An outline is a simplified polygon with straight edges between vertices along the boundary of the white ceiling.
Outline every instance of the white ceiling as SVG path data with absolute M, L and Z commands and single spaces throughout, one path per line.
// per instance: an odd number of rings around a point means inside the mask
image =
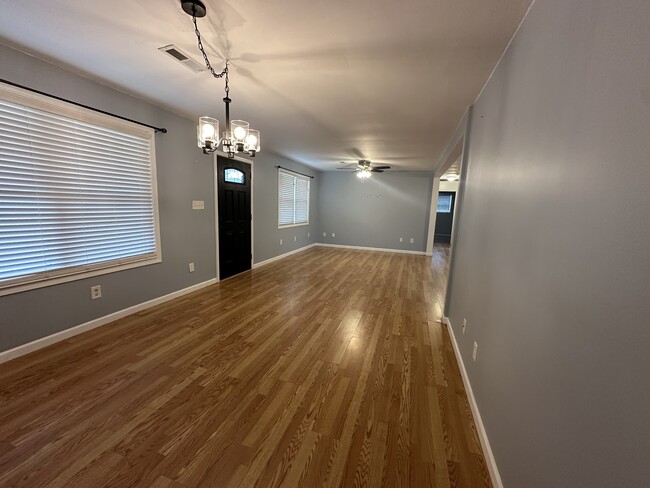
M 271 151 L 320 169 L 335 169 L 340 161 L 355 161 L 361 157 L 403 169 L 432 169 L 468 105 L 476 98 L 528 7 L 530 0 L 331 0 L 322 3 L 302 0 L 204 0 L 209 14 L 198 21 L 206 48 L 215 66 L 226 56 L 232 60 L 230 79 L 233 117 L 247 120 L 262 133 L 262 151 Z M 178 0 L 112 0 L 108 1 L 50 0 L 23 0 L 18 3 L 1 0 L 0 41 L 16 47 L 193 118 L 202 115 L 213 115 L 223 123 L 223 81 L 214 79 L 206 72 L 196 74 L 157 49 L 172 43 L 199 59 L 191 18 L 182 11 Z

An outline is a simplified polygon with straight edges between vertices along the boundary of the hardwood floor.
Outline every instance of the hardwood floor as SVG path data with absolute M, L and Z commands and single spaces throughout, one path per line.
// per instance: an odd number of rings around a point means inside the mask
M 235 277 L 192 294 L 136 314 L 0 366 L 0 487 L 129 487 L 184 488 L 197 487 L 487 487 L 491 484 L 447 330 L 440 322 L 447 262 L 446 249 L 438 246 L 434 259 L 412 255 L 316 247 Z

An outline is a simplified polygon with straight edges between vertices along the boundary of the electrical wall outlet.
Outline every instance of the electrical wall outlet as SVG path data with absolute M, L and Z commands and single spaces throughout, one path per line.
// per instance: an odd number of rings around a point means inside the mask
M 403 242 L 403 237 L 400 237 L 399 240 L 400 243 Z
M 91 292 L 91 299 L 95 300 L 102 297 L 102 294 L 101 285 L 95 285 L 97 286 L 93 286 L 90 288 Z
M 280 245 L 283 245 L 283 239 L 280 239 Z
M 195 267 L 193 262 L 191 262 L 191 264 L 190 262 L 188 266 L 189 268 L 189 272 L 191 273 L 195 271 Z
M 332 233 L 331 236 L 333 239 L 335 237 L 335 233 Z
M 327 233 L 325 232 L 323 232 L 323 237 L 326 237 Z
M 308 231 L 307 236 L 308 239 L 310 237 L 310 233 Z
M 474 362 L 476 362 L 477 358 L 477 353 L 478 345 L 476 341 L 475 340 L 473 347 L 472 357 Z
M 294 236 L 294 239 L 293 239 L 295 243 L 297 240 L 297 236 Z
M 414 242 L 414 238 L 410 238 L 410 243 L 413 244 Z
M 462 329 L 462 333 L 465 334 L 467 323 L 467 321 L 464 317 L 463 322 Z

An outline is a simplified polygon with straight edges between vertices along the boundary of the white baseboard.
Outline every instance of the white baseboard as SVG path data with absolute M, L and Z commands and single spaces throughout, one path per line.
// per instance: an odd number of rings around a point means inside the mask
M 423 251 L 416 251 L 395 249 L 385 248 L 367 247 L 363 246 L 343 245 L 338 244 L 316 243 L 316 246 L 328 247 L 349 249 L 364 250 L 386 252 L 399 253 L 421 255 L 432 256 L 432 253 L 428 253 Z
M 104 325 L 124 317 L 182 296 L 216 283 L 218 279 L 213 279 L 182 289 L 171 293 L 124 309 L 56 333 L 13 348 L 5 351 L 0 352 L 0 364 L 51 345 L 55 343 Z
M 253 269 L 263 266 L 270 263 L 284 258 L 297 253 L 302 252 L 313 247 L 318 244 L 313 243 L 306 246 L 287 252 L 257 263 L 254 263 L 252 266 Z
M 444 317 L 442 321 L 446 324 L 452 341 L 453 347 L 460 369 L 465 389 L 467 393 L 470 405 L 477 429 L 480 442 L 485 456 L 486 462 L 494 488 L 503 488 L 503 484 L 499 472 L 477 404 L 473 392 L 467 373 L 451 323 L 448 317 Z

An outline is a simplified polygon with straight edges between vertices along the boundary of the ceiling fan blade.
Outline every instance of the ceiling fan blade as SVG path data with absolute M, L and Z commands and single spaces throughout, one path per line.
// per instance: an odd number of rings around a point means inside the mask
M 375 168 L 370 170 L 371 172 L 382 173 L 384 172 L 384 170 Z
M 387 165 L 383 165 L 381 166 L 376 166 L 372 169 L 381 170 L 389 169 L 392 167 Z
M 355 162 L 348 162 L 340 161 L 339 164 L 341 164 L 343 167 L 336 168 L 339 169 L 356 169 L 357 167 L 357 163 Z
M 357 171 L 357 168 L 355 167 L 338 167 L 337 170 L 350 170 Z

